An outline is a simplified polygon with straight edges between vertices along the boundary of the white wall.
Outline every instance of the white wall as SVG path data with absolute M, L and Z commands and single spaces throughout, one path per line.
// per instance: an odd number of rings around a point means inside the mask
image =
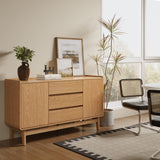
M 94 74 L 96 70 L 94 63 L 90 59 L 88 55 L 94 55 L 97 51 L 97 44 L 100 37 L 100 25 L 97 20 L 101 15 L 101 0 L 0 0 L 0 140 L 9 138 L 9 128 L 5 125 L 4 116 L 4 108 L 5 104 L 4 99 L 4 79 L 9 78 L 17 78 L 17 69 L 21 62 L 17 60 L 14 53 L 10 51 L 12 51 L 14 46 L 20 45 L 21 46 L 25 46 L 36 51 L 36 56 L 33 57 L 33 61 L 29 63 L 31 72 L 29 76 L 34 77 L 38 73 L 42 73 L 45 64 L 47 64 L 52 61 L 56 54 L 55 51 L 55 46 L 54 37 L 74 37 L 83 38 L 84 50 L 85 66 L 85 70 L 86 74 Z

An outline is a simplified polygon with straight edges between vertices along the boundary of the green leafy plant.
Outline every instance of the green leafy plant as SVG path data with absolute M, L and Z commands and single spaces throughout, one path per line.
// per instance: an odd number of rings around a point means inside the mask
M 91 56 L 91 58 L 95 61 L 97 69 L 97 74 L 100 75 L 99 69 L 100 70 L 101 69 L 103 73 L 104 81 L 104 89 L 105 93 L 106 109 L 108 106 L 108 102 L 109 104 L 111 94 L 112 86 L 114 78 L 116 72 L 121 73 L 120 68 L 118 64 L 121 61 L 125 58 L 122 54 L 117 51 L 114 50 L 113 45 L 114 40 L 118 38 L 118 35 L 123 34 L 123 32 L 120 32 L 119 23 L 120 25 L 121 18 L 116 19 L 115 16 L 115 14 L 111 20 L 107 19 L 107 21 L 103 20 L 105 19 L 100 19 L 99 22 L 107 29 L 108 33 L 109 34 L 105 35 L 103 33 L 103 37 L 102 40 L 99 41 L 99 50 L 100 52 L 95 56 Z M 110 62 L 112 63 L 109 63 Z
M 23 46 L 24 47 L 16 46 L 16 48 L 15 46 L 13 50 L 16 52 L 16 57 L 17 59 L 22 61 L 23 62 L 27 62 L 28 64 L 28 61 L 32 61 L 32 57 L 35 55 L 35 51 L 29 49 Z

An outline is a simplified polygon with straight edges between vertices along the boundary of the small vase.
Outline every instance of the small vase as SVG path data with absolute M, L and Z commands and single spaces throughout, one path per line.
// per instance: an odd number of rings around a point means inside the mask
M 18 67 L 18 74 L 19 80 L 23 81 L 27 81 L 29 77 L 30 72 L 29 65 L 27 62 L 22 62 L 22 65 Z

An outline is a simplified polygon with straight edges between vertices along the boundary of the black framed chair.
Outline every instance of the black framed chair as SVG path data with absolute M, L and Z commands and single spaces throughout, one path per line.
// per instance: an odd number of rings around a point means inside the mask
M 137 111 L 138 111 L 139 119 L 138 128 L 138 132 L 133 132 L 137 135 L 139 135 L 141 131 L 141 127 L 146 127 L 141 124 L 141 111 L 144 110 L 148 110 L 148 102 L 143 100 L 143 97 L 144 93 L 142 85 L 143 83 L 141 79 L 139 78 L 135 78 L 137 79 L 121 79 L 119 82 L 120 88 L 121 102 L 123 107 Z
M 147 94 L 148 100 L 149 116 L 150 124 L 151 126 L 155 126 L 160 127 L 160 90 L 148 90 Z M 160 150 L 156 151 L 156 152 L 152 154 L 151 159 L 156 160 L 160 160 L 160 157 L 158 158 L 155 157 L 159 154 L 160 154 Z

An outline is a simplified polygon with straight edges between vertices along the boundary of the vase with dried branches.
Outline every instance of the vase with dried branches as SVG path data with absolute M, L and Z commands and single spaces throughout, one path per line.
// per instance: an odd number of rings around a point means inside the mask
M 91 58 L 95 61 L 97 69 L 97 74 L 100 75 L 100 70 L 102 71 L 104 79 L 104 90 L 105 96 L 104 94 L 105 102 L 105 109 L 107 110 L 111 95 L 112 87 L 115 75 L 116 72 L 121 73 L 120 70 L 120 68 L 118 64 L 121 61 L 125 58 L 119 51 L 114 50 L 114 45 L 113 47 L 114 42 L 118 37 L 121 33 L 122 34 L 124 33 L 120 31 L 119 23 L 120 25 L 121 18 L 116 19 L 116 18 L 115 14 L 111 20 L 107 19 L 107 21 L 103 20 L 105 19 L 100 19 L 99 22 L 104 26 L 107 31 L 108 34 L 106 35 L 103 34 L 103 37 L 101 41 L 100 39 L 99 45 L 100 49 L 98 54 L 94 56 L 91 56 Z

